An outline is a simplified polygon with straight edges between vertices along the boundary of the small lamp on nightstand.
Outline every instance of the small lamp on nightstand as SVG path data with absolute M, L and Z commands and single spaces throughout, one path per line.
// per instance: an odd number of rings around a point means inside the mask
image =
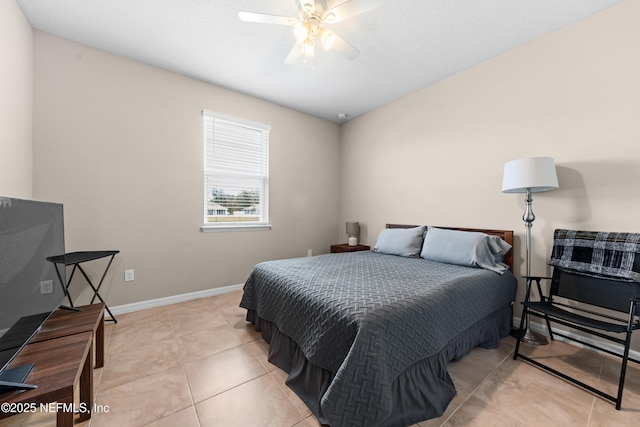
M 360 233 L 360 229 L 359 222 L 346 222 L 346 233 L 348 237 L 348 246 L 354 246 L 358 245 L 358 242 Z

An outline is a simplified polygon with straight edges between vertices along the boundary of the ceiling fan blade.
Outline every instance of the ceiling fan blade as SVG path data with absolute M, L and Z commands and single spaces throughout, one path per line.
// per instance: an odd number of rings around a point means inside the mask
M 302 11 L 304 11 L 306 15 L 311 15 L 316 9 L 314 0 L 299 0 L 299 7 L 300 7 Z
M 294 26 L 298 21 L 296 18 L 283 16 L 241 11 L 238 14 L 240 20 L 245 22 L 260 23 Z
M 381 0 L 347 0 L 347 1 L 327 11 L 324 16 L 324 21 L 328 23 L 336 23 L 348 18 L 371 10 L 379 7 L 383 4 Z
M 298 41 L 289 53 L 285 60 L 285 64 L 292 64 L 296 62 L 301 55 L 302 53 L 304 41 Z
M 332 47 L 334 49 L 340 54 L 347 58 L 347 59 L 352 60 L 356 58 L 360 54 L 359 50 L 350 44 L 340 37 L 336 35 Z

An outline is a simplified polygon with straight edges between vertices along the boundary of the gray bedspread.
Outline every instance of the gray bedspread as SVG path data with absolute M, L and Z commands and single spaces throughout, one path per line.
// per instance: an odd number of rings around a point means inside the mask
M 375 426 L 392 411 L 392 383 L 397 376 L 416 363 L 440 352 L 451 339 L 515 299 L 516 281 L 510 272 L 500 275 L 490 271 L 413 258 L 407 258 L 370 252 L 354 252 L 265 262 L 257 265 L 246 282 L 241 307 L 255 311 L 259 317 L 273 323 L 283 333 L 296 342 L 311 363 L 336 375 L 319 402 L 324 416 L 332 426 L 355 425 Z

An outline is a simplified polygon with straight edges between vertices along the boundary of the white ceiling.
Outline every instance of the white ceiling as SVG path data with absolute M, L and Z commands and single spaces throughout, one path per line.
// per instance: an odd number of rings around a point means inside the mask
M 296 0 L 16 0 L 33 28 L 197 79 L 241 92 L 319 117 L 338 122 L 337 114 L 344 113 L 353 118 L 614 4 L 622 0 L 381 0 L 381 7 L 334 24 L 329 27 L 362 53 L 351 62 L 332 51 L 317 51 L 313 60 L 287 65 L 283 63 L 294 43 L 291 27 L 241 22 L 238 18 L 239 10 L 297 17 Z M 334 6 L 345 0 L 329 0 Z

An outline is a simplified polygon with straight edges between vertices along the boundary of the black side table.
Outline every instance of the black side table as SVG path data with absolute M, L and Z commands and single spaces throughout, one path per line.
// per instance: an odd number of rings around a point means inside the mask
M 118 254 L 120 250 L 108 250 L 104 251 L 84 251 L 67 253 L 63 255 L 48 257 L 47 260 L 56 264 L 56 272 L 61 283 L 62 279 L 57 265 L 63 265 L 63 268 L 70 265 L 74 266 L 67 282 L 64 286 L 64 292 L 68 299 L 70 306 L 74 307 L 71 297 L 68 289 L 76 269 L 80 271 L 94 292 L 91 302 L 92 305 L 97 297 L 104 305 L 105 309 L 109 314 L 112 320 L 117 324 L 117 321 L 105 302 L 102 298 L 99 293 L 100 288 L 107 273 L 116 254 Z M 86 262 L 104 258 L 111 257 L 96 288 L 80 264 Z

